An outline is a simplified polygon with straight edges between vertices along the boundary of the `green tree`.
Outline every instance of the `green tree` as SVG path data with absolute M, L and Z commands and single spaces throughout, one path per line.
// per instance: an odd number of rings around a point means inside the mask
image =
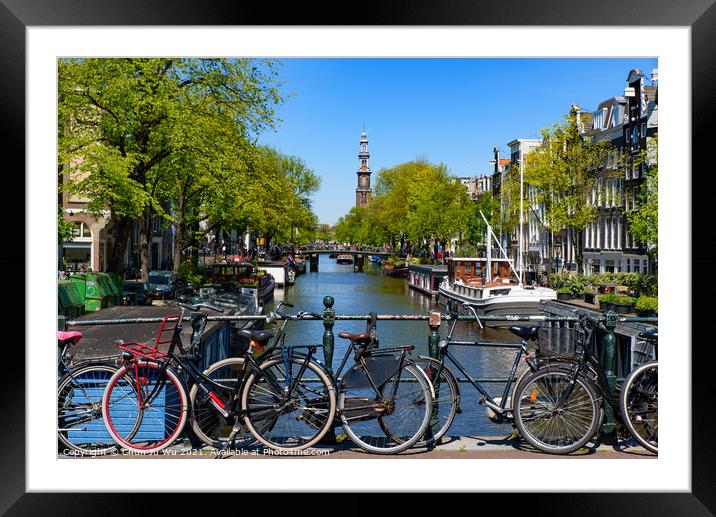
M 69 242 L 73 240 L 73 232 L 75 227 L 75 223 L 68 221 L 64 220 L 64 211 L 62 206 L 58 206 L 57 222 L 58 232 L 58 243 L 62 243 Z
M 593 139 L 584 135 L 578 123 L 577 112 L 574 108 L 565 116 L 564 120 L 553 127 L 542 131 L 543 144 L 526 156 L 523 173 L 525 184 L 533 187 L 535 205 L 543 205 L 545 215 L 544 226 L 550 230 L 550 237 L 556 232 L 567 231 L 573 232 L 578 270 L 582 272 L 583 262 L 583 233 L 585 228 L 597 218 L 598 210 L 589 200 L 599 181 L 612 174 L 620 174 L 619 171 L 612 172 L 605 170 L 606 158 L 612 144 L 606 141 L 594 142 Z M 510 178 L 510 192 L 517 192 L 517 210 L 519 210 L 519 174 L 513 174 Z M 530 206 L 530 201 L 527 197 L 528 187 L 524 187 L 526 211 Z M 554 256 L 553 238 L 550 238 L 550 258 Z M 551 259 L 548 271 L 551 272 Z
M 476 247 L 487 245 L 486 241 L 487 227 L 480 213 L 482 212 L 489 223 L 492 225 L 499 221 L 500 202 L 492 194 L 492 192 L 484 192 L 479 195 L 475 201 L 466 205 L 465 212 L 463 219 L 463 237 L 467 244 L 472 247 L 472 254 L 477 252 Z
M 637 197 L 638 202 L 635 209 L 626 211 L 630 230 L 637 241 L 646 244 L 652 260 L 658 252 L 658 135 L 653 137 L 648 139 L 646 150 L 641 152 L 636 159 L 636 164 L 645 164 L 645 181 L 640 188 Z
M 444 164 L 434 165 L 424 162 L 417 162 L 413 181 L 409 185 L 407 201 L 407 235 L 413 241 L 418 243 L 425 242 L 425 252 L 429 253 L 429 247 L 432 242 L 435 252 L 438 244 L 445 245 L 447 241 L 456 235 L 462 228 L 466 208 L 470 202 L 465 187 L 453 177 L 449 176 L 447 168 Z
M 147 277 L 150 224 L 154 214 L 172 220 L 161 204 L 174 193 L 185 192 L 185 202 L 193 202 L 190 190 L 198 185 L 186 186 L 188 176 L 197 173 L 213 179 L 206 192 L 221 191 L 222 180 L 231 177 L 229 191 L 235 191 L 235 177 L 241 170 L 242 152 L 251 136 L 276 124 L 274 106 L 282 101 L 275 62 L 243 59 L 106 58 L 62 59 L 58 65 L 59 163 L 65 164 L 65 189 L 91 198 L 87 209 L 92 214 L 108 208 L 112 215 L 113 246 L 108 255 L 109 270 L 120 271 L 125 247 L 135 218 L 141 220 L 141 256 L 143 278 Z

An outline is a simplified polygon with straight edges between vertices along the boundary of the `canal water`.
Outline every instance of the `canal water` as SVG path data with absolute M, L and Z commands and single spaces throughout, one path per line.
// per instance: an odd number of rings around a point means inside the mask
M 432 301 L 429 297 L 409 288 L 406 278 L 390 278 L 382 273 L 380 267 L 366 260 L 363 273 L 354 273 L 352 265 L 340 265 L 326 255 L 320 255 L 319 272 L 310 272 L 296 277 L 295 285 L 282 289 L 276 288 L 273 301 L 268 301 L 265 308 L 268 313 L 281 299 L 295 305 L 289 312 L 308 311 L 319 313 L 323 311 L 323 297 L 329 295 L 335 298 L 334 308 L 337 314 L 367 314 L 371 311 L 381 314 L 426 314 L 431 310 L 444 311 L 444 306 Z M 471 384 L 463 381 L 460 385 L 462 413 L 457 415 L 448 434 L 452 436 L 508 436 L 512 429 L 511 424 L 494 424 L 485 416 L 485 404 L 479 404 L 480 394 Z M 450 350 L 472 377 L 479 379 L 507 379 L 518 350 L 460 346 L 451 346 Z M 407 322 L 377 321 L 377 332 L 381 347 L 409 344 L 416 346 L 414 355 L 428 355 L 428 321 Z M 453 338 L 457 340 L 518 342 L 518 338 L 505 329 L 487 328 L 480 330 L 476 323 L 458 322 Z M 287 323 L 287 342 L 298 344 L 321 344 L 324 327 L 319 320 Z M 341 332 L 365 332 L 366 321 L 338 321 L 334 325 L 335 344 L 333 367 L 337 369 L 347 349 L 347 342 L 337 336 Z M 493 397 L 501 396 L 505 386 L 504 382 L 482 384 Z M 444 337 L 448 331 L 448 322 L 443 322 L 439 333 Z M 451 370 L 457 378 L 464 377 L 453 365 Z M 520 361 L 519 372 L 525 368 L 524 361 Z M 319 359 L 324 360 L 320 350 Z M 353 361 L 349 357 L 348 366 Z

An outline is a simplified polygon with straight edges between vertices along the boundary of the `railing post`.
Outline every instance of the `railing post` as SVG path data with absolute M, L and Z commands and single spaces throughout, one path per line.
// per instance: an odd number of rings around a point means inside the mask
M 439 345 L 440 337 L 439 330 L 441 323 L 441 313 L 437 311 L 430 311 L 429 316 L 428 323 L 430 331 L 428 342 L 428 349 L 430 357 L 434 359 L 438 359 L 439 351 Z M 433 428 L 439 424 L 439 408 L 438 404 L 440 388 L 439 378 L 435 377 L 431 379 L 435 397 L 433 403 L 430 425 L 425 434 L 425 439 L 429 441 L 433 439 Z M 441 443 L 436 443 L 433 445 L 438 445 Z
M 429 318 L 428 322 L 430 331 L 428 342 L 429 356 L 434 359 L 438 359 L 438 344 L 440 339 L 439 330 L 441 322 L 441 313 L 437 311 L 431 311 L 429 314 Z
M 616 338 L 614 331 L 618 323 L 618 315 L 613 311 L 604 312 L 606 332 L 602 340 L 602 363 L 612 396 L 616 393 Z M 605 404 L 605 418 L 601 431 L 603 444 L 616 444 L 616 423 L 613 410 L 610 404 Z
M 65 315 L 58 315 L 58 319 L 57 317 L 58 323 L 57 330 L 60 331 L 66 331 L 66 321 L 67 319 Z
M 333 375 L 332 365 L 334 349 L 334 340 L 333 327 L 335 323 L 335 311 L 333 308 L 334 302 L 334 298 L 326 295 L 323 299 L 324 308 L 323 313 L 323 323 L 324 327 L 323 342 L 324 363 L 331 376 Z M 326 444 L 336 444 L 335 429 L 331 427 L 319 443 Z M 339 420 L 336 416 L 333 426 L 339 425 Z
M 324 308 L 323 315 L 324 332 L 323 337 L 323 344 L 324 362 L 326 367 L 331 374 L 333 373 L 332 366 L 334 347 L 334 340 L 333 327 L 335 323 L 335 310 L 332 308 L 334 304 L 334 298 L 331 296 L 325 296 L 323 299 Z

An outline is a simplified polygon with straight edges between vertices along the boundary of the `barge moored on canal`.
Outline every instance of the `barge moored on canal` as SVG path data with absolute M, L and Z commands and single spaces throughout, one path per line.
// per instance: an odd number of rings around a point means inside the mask
M 447 266 L 443 265 L 439 266 L 433 265 L 411 264 L 408 267 L 408 283 L 409 287 L 432 297 L 437 297 L 439 293 L 439 287 L 442 280 L 448 271 Z

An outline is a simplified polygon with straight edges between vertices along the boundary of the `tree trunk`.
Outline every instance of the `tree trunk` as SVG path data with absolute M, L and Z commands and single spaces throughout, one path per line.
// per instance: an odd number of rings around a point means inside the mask
M 123 273 L 124 269 L 124 257 L 127 247 L 127 241 L 131 233 L 132 225 L 132 220 L 129 218 L 112 215 L 112 224 L 111 233 L 113 242 L 108 256 L 107 269 L 110 272 Z
M 140 226 L 140 248 L 141 270 L 141 278 L 143 282 L 148 282 L 149 266 L 149 246 L 151 238 L 151 208 L 147 207 L 144 212 L 142 222 Z
M 554 257 L 554 233 L 552 229 L 548 233 L 548 250 L 549 250 L 548 254 L 549 256 L 547 268 L 547 275 L 548 279 L 551 279 L 553 269 L 552 268 Z
M 575 230 L 576 237 L 575 238 L 575 259 L 577 263 L 577 274 L 584 274 L 583 261 L 583 245 L 582 247 L 583 230 Z
M 178 222 L 176 226 L 175 245 L 173 263 L 174 261 L 174 272 L 178 274 L 182 259 L 182 252 L 185 246 L 186 234 L 186 206 L 183 193 L 180 189 L 177 197 L 178 209 Z

